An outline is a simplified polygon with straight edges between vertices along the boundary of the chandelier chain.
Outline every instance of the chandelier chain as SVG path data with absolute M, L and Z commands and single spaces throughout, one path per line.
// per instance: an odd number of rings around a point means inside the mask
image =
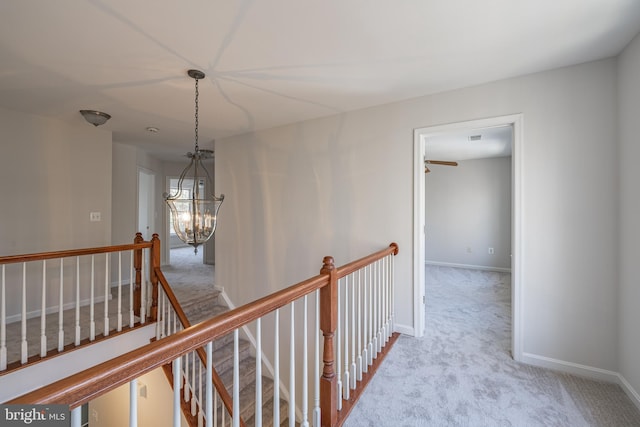
M 199 95 L 198 84 L 198 78 L 195 78 L 195 150 L 196 154 L 199 150 L 198 143 L 198 115 L 199 111 L 198 100 Z

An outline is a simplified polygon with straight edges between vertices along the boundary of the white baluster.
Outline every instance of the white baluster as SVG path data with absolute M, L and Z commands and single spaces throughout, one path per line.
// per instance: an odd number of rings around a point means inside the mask
M 2 268 L 2 274 L 0 294 L 0 371 L 3 371 L 7 369 L 7 359 L 6 336 L 6 285 L 5 266 L 3 263 Z
M 358 335 L 357 340 L 357 380 L 362 381 L 363 366 L 362 365 L 362 314 L 363 316 L 362 307 L 362 269 L 358 269 L 357 300 L 357 323 L 358 321 L 357 332 Z
M 369 338 L 368 331 L 370 307 L 369 303 L 368 288 L 368 268 L 366 265 L 364 268 L 363 299 L 363 343 L 364 341 L 363 350 L 363 364 L 362 369 L 364 373 L 368 373 L 369 358 L 368 354 L 369 354 L 368 348 Z
M 352 315 L 351 324 L 351 362 L 350 379 L 350 383 L 351 389 L 356 389 L 356 322 L 355 318 L 356 310 L 356 286 L 354 282 L 355 277 L 356 277 L 354 272 L 351 276 L 352 277 L 351 284 L 351 317 Z
M 180 427 L 181 421 L 181 403 L 180 399 L 181 377 L 181 356 L 173 360 L 173 423 L 173 427 Z
M 40 357 L 46 357 L 47 351 L 46 323 L 46 260 L 42 260 L 42 286 L 41 309 L 41 329 L 40 352 Z
M 368 265 L 369 273 L 369 278 L 368 282 L 369 298 L 368 304 L 369 310 L 369 327 L 368 334 L 369 332 L 368 353 L 368 365 L 372 365 L 373 361 L 373 348 L 375 332 L 374 329 L 374 288 L 373 284 L 374 282 L 373 265 Z
M 208 342 L 206 345 L 206 364 L 205 387 L 205 398 L 206 396 L 205 415 L 206 423 L 207 427 L 213 427 L 213 419 L 215 418 L 213 414 L 213 399 L 212 368 L 213 364 L 212 359 L 212 342 Z
M 274 313 L 274 329 L 275 333 L 274 338 L 274 379 L 273 412 L 273 426 L 280 426 L 280 385 L 279 362 L 279 309 L 276 309 Z
M 308 318 L 307 320 L 308 312 L 308 308 L 307 306 L 308 298 L 306 294 L 303 298 L 303 351 L 302 364 L 303 362 L 302 371 L 302 399 L 301 403 L 302 407 L 302 420 L 301 427 L 309 427 L 308 416 Z
M 60 273 L 59 288 L 58 327 L 58 351 L 62 352 L 64 348 L 64 315 L 63 317 L 64 309 L 64 260 L 62 257 L 60 260 Z
M 27 363 L 28 357 L 28 346 L 26 336 L 27 331 L 26 316 L 26 263 L 23 262 L 23 272 L 22 295 L 22 302 L 21 325 L 21 363 L 23 364 Z
M 167 322 L 168 320 L 166 304 L 167 298 L 165 293 L 163 291 L 162 296 L 162 308 L 161 312 L 162 312 L 161 333 L 161 337 L 165 337 L 167 333 Z
M 183 389 L 184 395 L 183 400 L 188 403 L 190 396 L 190 389 L 189 366 L 189 354 L 191 354 L 192 353 L 188 353 L 184 355 L 185 360 L 184 361 L 183 373 L 184 379 L 184 384 L 185 384 Z
M 290 352 L 289 395 L 288 415 L 289 421 L 289 427 L 295 427 L 295 410 L 296 406 L 295 401 L 295 323 L 294 302 L 291 302 L 290 307 Z
M 122 311 L 122 252 L 118 252 L 118 288 L 117 323 L 117 330 L 119 333 L 122 329 L 123 318 Z
M 82 419 L 82 414 L 81 412 L 82 406 L 78 406 L 71 411 L 71 427 L 81 427 Z
M 191 416 L 195 416 L 197 412 L 197 399 L 198 399 L 196 387 L 197 385 L 196 369 L 196 365 L 201 365 L 200 360 L 198 356 L 196 351 L 192 351 L 192 379 L 193 387 L 191 399 Z
M 315 354 L 314 361 L 314 399 L 313 422 L 313 427 L 320 427 L 321 420 L 320 417 L 320 301 L 319 290 L 315 290 L 315 295 L 315 343 L 314 350 Z
M 343 394 L 342 387 L 341 359 L 341 298 L 340 285 L 341 279 L 338 279 L 337 288 L 337 316 L 336 341 L 336 374 L 337 382 L 336 380 L 337 394 L 337 410 L 342 410 L 342 398 Z
M 80 344 L 81 329 L 80 324 L 80 259 L 79 255 L 76 259 L 76 296 L 75 319 L 75 346 L 79 346 Z
M 204 415 L 203 395 L 202 378 L 202 363 L 200 363 L 198 370 L 198 400 L 199 404 L 198 423 L 198 427 L 203 427 Z
M 395 331 L 395 255 L 390 255 L 391 263 L 391 270 L 390 274 L 391 286 L 391 332 Z
M 90 287 L 91 285 L 90 294 L 90 341 L 94 341 L 95 337 L 95 331 L 94 308 L 94 260 L 95 256 L 91 254 L 91 274 Z
M 133 379 L 130 383 L 129 390 L 130 395 L 129 410 L 129 427 L 137 427 L 137 397 L 138 393 L 137 386 L 137 379 Z
M 105 253 L 105 271 L 104 294 L 104 325 L 103 334 L 105 337 L 109 335 L 109 329 L 110 331 L 109 322 L 109 315 L 108 308 L 110 292 L 109 291 L 109 253 Z
M 381 313 L 380 330 L 380 349 L 384 346 L 386 342 L 386 302 L 385 283 L 385 279 L 386 275 L 385 268 L 384 259 L 379 260 L 380 266 L 380 292 L 381 298 L 380 309 Z
M 218 427 L 218 418 L 217 413 L 218 403 L 218 399 L 219 393 L 216 391 L 214 391 L 213 402 L 214 413 L 212 415 L 214 418 L 214 427 Z M 221 415 L 220 419 L 223 427 L 226 427 L 225 423 L 225 419 L 226 409 L 223 403 L 222 405 L 221 403 L 220 408 Z
M 384 320 L 382 316 L 383 315 L 382 310 L 383 305 L 382 298 L 382 275 L 380 267 L 380 261 L 376 261 L 377 268 L 378 272 L 378 314 L 379 312 L 378 319 L 378 334 L 377 338 L 378 342 L 377 353 L 381 352 L 382 348 L 383 340 L 383 328 Z
M 391 335 L 390 313 L 390 260 L 388 255 L 385 259 L 385 322 L 386 342 L 388 342 Z
M 256 319 L 256 364 L 255 383 L 256 387 L 255 392 L 255 427 L 262 427 L 262 361 L 261 334 L 261 318 Z
M 344 370 L 343 393 L 344 399 L 347 400 L 350 398 L 350 384 L 349 361 L 349 351 L 350 347 L 349 342 L 349 276 L 345 276 L 344 291 L 345 296 L 344 307 Z
M 129 325 L 132 329 L 135 325 L 134 302 L 134 285 L 135 287 L 134 280 L 134 252 L 132 249 L 130 252 L 130 268 L 129 291 L 129 303 L 130 307 L 129 314 Z
M 373 269 L 372 280 L 372 284 L 373 292 L 372 290 L 373 300 L 372 306 L 373 308 L 373 327 L 372 331 L 373 335 L 373 347 L 372 356 L 374 359 L 377 358 L 378 346 L 378 335 L 377 333 L 379 313 L 378 310 L 378 298 L 379 300 L 378 291 L 377 280 L 378 278 L 376 265 L 375 263 L 371 265 Z
M 233 427 L 240 427 L 240 400 L 239 396 L 240 392 L 239 367 L 239 336 L 238 329 L 234 329 L 234 357 L 233 380 L 233 416 L 232 420 L 233 424 Z
M 141 271 L 141 296 L 140 319 L 140 323 L 143 324 L 146 322 L 146 263 L 145 261 L 146 257 L 146 253 L 144 249 L 142 250 Z

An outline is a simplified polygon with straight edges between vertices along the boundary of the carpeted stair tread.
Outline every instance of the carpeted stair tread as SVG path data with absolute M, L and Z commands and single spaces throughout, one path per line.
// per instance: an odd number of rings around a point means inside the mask
M 251 345 L 246 339 L 239 339 L 240 402 L 240 413 L 247 426 L 255 426 L 255 359 L 251 353 Z M 192 325 L 211 318 L 229 310 L 217 291 L 185 295 L 181 297 L 175 292 L 183 310 Z M 230 333 L 217 339 L 213 343 L 213 352 L 212 359 L 215 368 L 230 396 L 233 396 L 233 370 L 234 348 L 234 334 Z M 263 426 L 272 426 L 273 412 L 273 392 L 274 382 L 269 377 L 262 376 Z M 288 403 L 281 399 L 280 410 L 280 426 L 288 426 Z M 217 421 L 221 422 L 220 414 Z
M 197 310 L 189 310 L 189 312 L 194 312 L 197 314 L 186 315 L 192 325 L 194 325 L 228 311 L 228 308 L 222 305 L 215 303 L 217 304 L 200 304 Z M 187 313 L 187 311 L 184 312 Z
M 220 347 L 216 347 L 214 342 L 214 349 L 212 357 L 214 366 L 219 375 L 224 375 L 225 371 L 233 369 L 234 349 L 234 342 L 230 342 Z M 239 340 L 239 356 L 240 360 L 250 356 L 250 349 L 251 347 L 249 342 L 245 340 Z
M 273 427 L 273 399 L 271 396 L 267 401 L 263 401 L 262 418 L 262 427 Z M 288 426 L 288 402 L 281 399 L 280 410 L 280 426 Z M 255 426 L 255 413 L 253 413 L 250 418 L 244 420 L 247 426 Z

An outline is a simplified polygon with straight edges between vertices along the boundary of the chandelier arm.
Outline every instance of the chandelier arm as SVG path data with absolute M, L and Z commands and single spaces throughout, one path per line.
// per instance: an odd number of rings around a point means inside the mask
M 189 164 L 182 172 L 179 178 L 176 193 L 172 194 L 171 194 L 164 199 L 176 199 L 181 194 L 183 187 L 183 183 L 184 179 L 189 171 L 193 166 L 195 158 L 191 157 L 191 160 Z

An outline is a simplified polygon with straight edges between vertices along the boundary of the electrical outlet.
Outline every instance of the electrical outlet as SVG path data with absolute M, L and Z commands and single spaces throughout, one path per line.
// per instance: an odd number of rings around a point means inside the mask
M 91 212 L 90 215 L 90 221 L 93 222 L 97 222 L 101 221 L 101 213 L 99 212 Z
M 489 254 L 493 255 L 494 253 L 494 249 L 493 247 L 489 247 L 488 250 L 488 254 Z

